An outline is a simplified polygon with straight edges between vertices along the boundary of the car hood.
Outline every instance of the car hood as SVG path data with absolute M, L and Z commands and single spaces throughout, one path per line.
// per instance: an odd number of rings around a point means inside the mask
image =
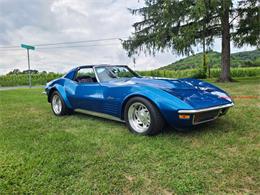
M 171 94 L 180 99 L 191 106 L 195 109 L 199 109 L 222 105 L 232 103 L 232 101 L 227 93 L 211 84 L 199 80 L 193 79 L 176 79 L 154 78 L 144 78 L 146 77 L 139 78 L 135 77 L 130 79 L 122 79 L 111 82 L 117 85 L 139 85 L 148 86 L 163 90 Z

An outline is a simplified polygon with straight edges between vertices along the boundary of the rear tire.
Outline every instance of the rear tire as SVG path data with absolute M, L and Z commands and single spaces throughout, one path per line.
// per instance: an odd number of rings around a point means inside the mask
M 127 103 L 125 107 L 124 116 L 124 118 L 129 129 L 132 133 L 134 133 L 142 135 L 155 135 L 161 132 L 163 129 L 165 123 L 163 118 L 160 112 L 155 105 L 154 105 L 148 100 L 144 98 L 140 97 L 132 97 Z
M 63 99 L 60 94 L 56 91 L 54 91 L 51 95 L 51 106 L 53 113 L 57 116 L 61 116 L 65 115 L 70 114 L 72 113 L 72 109 L 71 111 L 66 105 Z

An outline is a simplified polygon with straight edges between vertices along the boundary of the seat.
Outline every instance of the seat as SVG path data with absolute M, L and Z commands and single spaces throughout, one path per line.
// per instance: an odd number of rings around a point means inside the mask
M 80 76 L 76 78 L 76 81 L 80 83 L 93 83 L 94 81 L 92 77 L 88 76 Z

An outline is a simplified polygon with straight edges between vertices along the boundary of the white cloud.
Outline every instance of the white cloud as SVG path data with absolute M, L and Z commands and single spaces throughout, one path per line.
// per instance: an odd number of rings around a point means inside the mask
M 131 25 L 139 19 L 131 15 L 127 9 L 139 7 L 144 4 L 138 0 L 89 0 L 85 1 L 79 0 L 39 0 L 35 1 L 21 0 L 0 0 L 0 45 L 19 45 L 22 43 L 34 44 L 45 43 L 50 43 L 87 40 L 116 37 L 128 37 L 133 30 Z M 32 69 L 44 70 L 58 72 L 64 72 L 78 65 L 106 63 L 113 64 L 128 64 L 133 68 L 133 60 L 128 58 L 126 51 L 123 50 L 119 41 L 114 40 L 105 42 L 95 43 L 90 43 L 88 45 L 99 44 L 104 46 L 80 47 L 46 49 L 31 51 L 31 63 Z M 6 50 L 0 49 L 0 74 L 3 74 L 15 68 L 27 69 L 27 64 L 26 51 Z M 155 57 L 142 55 L 136 57 L 136 69 L 144 69 L 146 70 L 168 64 L 181 58 L 170 53 L 156 55 Z M 218 40 L 214 49 L 220 50 L 220 45 Z M 86 43 L 77 45 L 86 45 Z M 200 51 L 200 47 L 196 50 Z

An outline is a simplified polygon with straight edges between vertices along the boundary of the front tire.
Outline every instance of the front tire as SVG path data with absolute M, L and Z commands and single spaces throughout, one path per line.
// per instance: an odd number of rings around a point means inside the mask
M 163 129 L 165 123 L 163 118 L 159 110 L 148 100 L 144 98 L 140 97 L 132 97 L 127 103 L 125 107 L 124 117 L 127 125 L 130 131 L 137 134 L 144 135 L 154 135 L 160 133 Z
M 68 114 L 72 113 L 70 112 L 72 111 L 68 108 L 67 107 L 65 103 L 60 94 L 56 91 L 54 91 L 51 96 L 51 106 L 53 113 L 57 116 L 62 116 Z

